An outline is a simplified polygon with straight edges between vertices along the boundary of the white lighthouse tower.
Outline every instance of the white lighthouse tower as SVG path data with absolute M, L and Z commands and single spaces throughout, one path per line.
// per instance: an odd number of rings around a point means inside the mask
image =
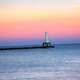
M 43 43 L 43 47 L 47 47 L 51 46 L 51 42 L 49 42 L 48 36 L 48 32 L 45 32 L 45 38 Z

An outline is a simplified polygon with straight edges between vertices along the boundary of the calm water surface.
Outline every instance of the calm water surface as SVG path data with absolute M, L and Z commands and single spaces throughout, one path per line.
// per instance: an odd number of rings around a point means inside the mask
M 80 45 L 56 45 L 56 47 L 55 48 L 45 49 L 39 49 L 23 50 L 14 50 L 8 51 L 10 50 L 4 51 L 0 51 L 0 80 L 80 80 Z

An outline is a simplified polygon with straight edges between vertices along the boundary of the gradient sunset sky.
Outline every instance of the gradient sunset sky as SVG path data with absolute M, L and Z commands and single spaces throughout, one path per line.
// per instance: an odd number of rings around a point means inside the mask
M 12 44 L 25 44 L 36 43 L 40 43 L 40 41 L 42 41 L 44 36 L 44 32 L 47 31 L 49 33 L 49 37 L 52 42 L 57 43 L 80 43 L 80 0 L 0 0 L 0 43 L 1 45 Z

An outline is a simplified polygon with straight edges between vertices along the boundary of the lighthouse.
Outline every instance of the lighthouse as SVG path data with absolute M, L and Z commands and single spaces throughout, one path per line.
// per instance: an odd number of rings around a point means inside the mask
M 0 48 L 0 50 L 11 50 L 24 49 L 31 49 L 44 48 L 52 48 L 56 47 L 52 44 L 51 43 L 49 40 L 48 36 L 48 32 L 45 32 L 45 34 L 44 41 L 42 45 L 32 45 L 28 46 L 30 45 L 20 46 L 8 47 L 4 47 Z
M 45 32 L 45 36 L 43 44 L 43 47 L 48 47 L 52 46 L 51 43 L 48 38 L 48 32 Z

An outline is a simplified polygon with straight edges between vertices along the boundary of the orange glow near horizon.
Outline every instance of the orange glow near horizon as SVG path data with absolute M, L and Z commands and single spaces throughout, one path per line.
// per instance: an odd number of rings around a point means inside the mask
M 57 9 L 49 10 L 47 9 L 43 10 L 45 9 L 40 10 L 36 9 L 32 10 L 34 9 L 20 8 L 7 8 L 9 9 L 5 8 L 0 8 L 0 38 L 10 38 L 14 39 L 19 38 L 42 38 L 43 34 L 45 31 L 49 32 L 50 36 L 53 37 L 66 37 L 64 36 L 69 37 L 80 37 L 80 6 L 76 7 L 74 7 L 66 10 L 64 9 Z

